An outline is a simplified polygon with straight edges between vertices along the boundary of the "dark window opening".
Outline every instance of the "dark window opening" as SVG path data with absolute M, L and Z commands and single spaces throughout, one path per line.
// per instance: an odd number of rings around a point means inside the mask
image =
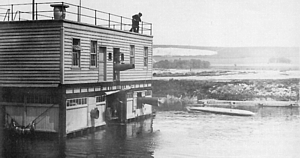
M 80 54 L 81 50 L 80 43 L 80 39 L 73 39 L 73 44 L 72 59 L 72 66 L 76 66 L 80 67 Z

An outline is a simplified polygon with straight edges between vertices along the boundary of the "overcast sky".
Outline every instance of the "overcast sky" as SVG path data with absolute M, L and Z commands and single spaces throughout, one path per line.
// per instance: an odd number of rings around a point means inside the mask
M 87 7 L 128 17 L 139 12 L 143 12 L 142 20 L 153 23 L 154 44 L 186 45 L 203 46 L 296 46 L 300 46 L 300 0 L 81 0 L 82 5 Z M 32 2 L 32 0 L 1 0 L 0 4 L 5 1 L 8 3 L 20 3 Z M 79 4 L 79 0 L 67 0 L 64 2 Z M 49 2 L 58 0 L 34 0 L 37 2 Z

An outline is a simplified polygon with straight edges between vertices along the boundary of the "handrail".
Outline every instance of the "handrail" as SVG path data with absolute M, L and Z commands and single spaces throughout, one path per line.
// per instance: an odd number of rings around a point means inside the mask
M 8 22 L 9 20 L 10 9 L 7 9 L 6 13 L 5 14 L 3 22 L 4 20 L 5 22 L 6 17 L 8 17 Z
M 20 11 L 15 11 L 17 12 L 13 15 L 15 15 L 13 19 L 14 22 L 15 20 L 15 19 L 18 13 L 19 13 L 19 19 L 20 17 Z
M 0 15 L 5 14 L 4 21 L 7 19 L 12 21 L 17 20 L 21 21 L 22 20 L 45 20 L 47 19 L 54 20 L 53 9 L 50 5 L 53 4 L 60 4 L 70 6 L 66 10 L 66 20 L 74 21 L 82 23 L 92 24 L 97 26 L 106 27 L 114 29 L 118 29 L 124 31 L 129 31 L 132 24 L 132 19 L 130 18 L 114 14 L 98 10 L 76 5 L 70 3 L 60 2 L 44 2 L 40 3 L 33 3 L 35 4 L 30 3 L 16 4 L 0 5 Z M 152 35 L 152 24 L 144 21 L 140 22 L 140 34 Z M 2 13 L 1 12 L 2 7 L 6 7 L 6 13 Z M 18 10 L 15 12 L 14 14 L 14 10 Z M 10 17 L 11 14 L 11 19 Z M 17 18 L 18 15 L 18 20 Z

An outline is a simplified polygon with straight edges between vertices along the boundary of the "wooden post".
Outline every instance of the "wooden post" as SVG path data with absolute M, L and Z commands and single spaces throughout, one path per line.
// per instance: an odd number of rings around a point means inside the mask
M 66 90 L 64 86 L 62 86 L 58 89 L 60 90 L 59 96 L 60 95 L 59 113 L 59 136 L 58 134 L 60 142 L 64 142 L 65 141 L 67 136 L 66 131 Z
M 120 107 L 121 110 L 121 114 L 120 118 L 121 116 L 120 120 L 122 123 L 126 123 L 127 121 L 127 105 L 126 92 L 120 92 L 119 96 L 121 103 L 122 101 L 121 105 L 121 109 Z
M 38 3 L 34 4 L 36 5 L 35 14 L 35 19 L 38 20 Z
M 2 144 L 4 141 L 4 133 L 5 117 L 5 107 L 2 105 L 0 105 L 0 157 L 5 157 L 1 154 L 3 154 L 3 144 Z M 0 99 L 0 102 L 2 102 L 2 99 Z

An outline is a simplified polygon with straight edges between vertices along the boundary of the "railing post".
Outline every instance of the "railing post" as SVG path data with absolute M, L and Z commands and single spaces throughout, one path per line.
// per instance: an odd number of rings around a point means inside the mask
M 35 18 L 35 5 L 34 7 L 35 1 L 33 0 L 32 3 L 32 20 L 36 19 Z
M 11 21 L 13 21 L 13 4 L 11 4 Z
M 108 25 L 110 29 L 110 12 L 109 14 L 109 24 Z
M 6 15 L 7 13 L 8 21 L 10 21 L 10 9 L 8 9 Z
M 19 11 L 19 22 L 21 19 L 21 11 Z
M 19 11 L 16 11 L 16 12 L 13 19 L 15 21 L 16 16 L 17 16 Z
M 152 22 L 150 25 L 150 34 L 152 37 Z
M 122 15 L 121 18 L 121 24 L 120 28 L 122 31 Z
M 38 8 L 37 10 L 38 6 L 38 3 L 36 3 L 36 7 L 35 11 L 36 11 L 35 19 L 38 20 L 38 10 L 37 12 Z
M 78 17 L 77 21 L 80 22 L 81 22 L 81 15 L 80 10 L 80 6 L 77 6 L 78 10 L 77 13 L 78 11 Z
M 95 10 L 95 25 L 97 25 L 97 10 Z
M 141 34 L 143 34 L 143 21 L 142 21 Z

